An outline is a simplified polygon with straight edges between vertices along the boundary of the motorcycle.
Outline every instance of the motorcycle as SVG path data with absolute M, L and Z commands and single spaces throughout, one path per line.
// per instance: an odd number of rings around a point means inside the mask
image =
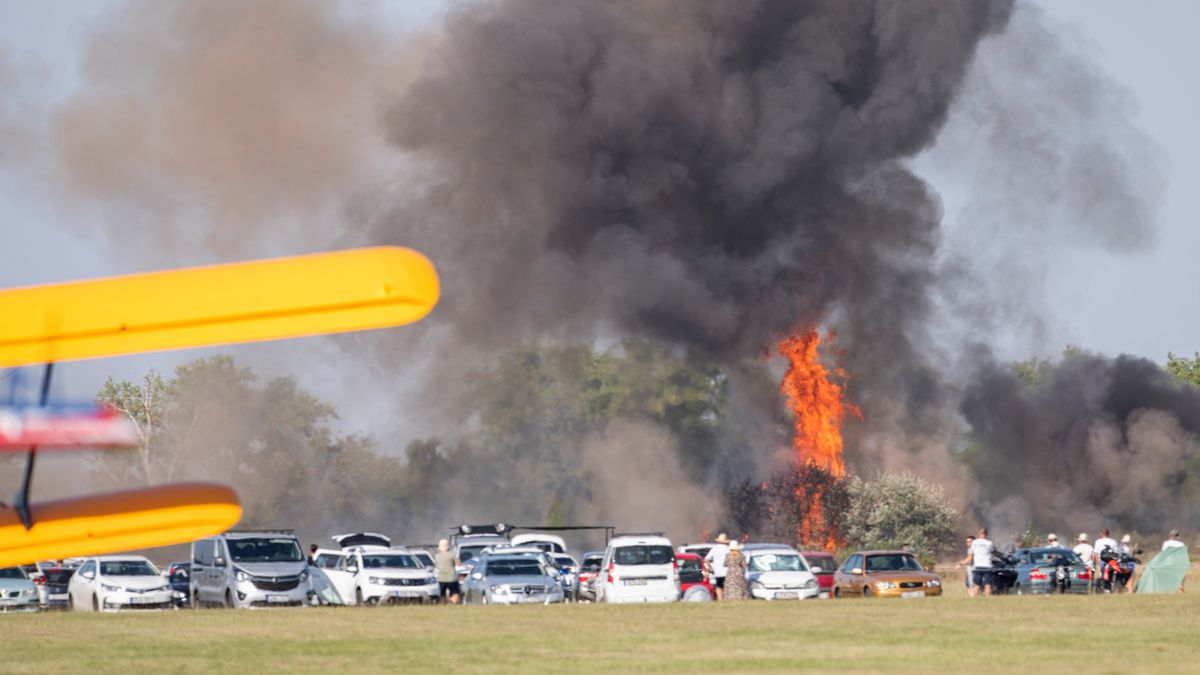
M 1136 565 L 1141 564 L 1140 559 L 1136 558 L 1135 554 L 1141 555 L 1141 550 L 1135 551 L 1134 554 L 1105 550 L 1100 557 L 1101 563 L 1100 586 L 1104 593 L 1119 593 L 1125 590 L 1129 580 L 1132 576 Z
M 992 572 L 992 594 L 1007 594 L 1016 586 L 1018 575 L 1016 567 L 1019 561 L 1013 557 L 1002 554 L 994 554 L 992 559 L 993 563 Z

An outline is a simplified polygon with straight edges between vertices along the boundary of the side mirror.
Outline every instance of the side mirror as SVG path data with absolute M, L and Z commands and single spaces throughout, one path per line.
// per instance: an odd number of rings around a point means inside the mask
M 863 572 L 862 568 L 856 568 L 858 567 L 851 569 L 851 574 L 857 575 L 861 575 L 864 573 Z
M 355 573 L 359 572 L 359 567 L 355 564 L 349 564 L 346 568 L 348 572 Z
M 221 556 L 215 557 L 213 562 L 214 566 L 219 567 L 224 567 L 228 564 L 225 558 Z
M 482 579 L 482 574 L 477 572 L 471 575 L 473 579 L 478 580 Z
M 817 573 L 821 573 L 822 572 L 822 568 L 818 566 L 814 566 L 810 568 L 810 571 L 815 574 Z
M 94 579 L 95 575 L 93 572 L 83 572 L 79 574 L 84 578 L 89 579 Z

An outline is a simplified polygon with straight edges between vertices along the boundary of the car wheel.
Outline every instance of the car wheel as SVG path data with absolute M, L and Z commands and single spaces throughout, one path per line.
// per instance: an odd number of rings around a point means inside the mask
M 193 592 L 192 597 L 192 607 L 195 609 L 199 609 L 203 608 L 202 602 L 201 602 L 198 590 Z
M 78 607 L 77 603 L 73 594 L 69 594 L 68 599 L 68 608 L 73 611 L 78 611 Z
M 835 587 L 833 591 L 833 598 L 836 599 L 841 599 L 841 595 L 840 588 L 836 587 Z
M 864 587 L 862 592 L 863 598 L 871 598 L 872 596 L 871 592 L 869 587 Z
M 92 611 L 99 612 L 100 610 L 98 599 L 98 597 L 94 594 L 92 598 Z
M 231 592 L 227 589 L 225 592 L 223 599 L 223 607 L 226 609 L 233 609 L 234 605 Z

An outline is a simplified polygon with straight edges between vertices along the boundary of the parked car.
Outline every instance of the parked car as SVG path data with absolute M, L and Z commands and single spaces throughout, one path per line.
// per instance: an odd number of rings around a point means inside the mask
M 694 553 L 681 553 L 677 552 L 675 558 L 678 568 L 680 584 L 680 599 L 684 601 L 698 602 L 711 601 L 715 598 L 714 581 L 711 570 L 702 557 Z
M 191 597 L 194 608 L 214 604 L 229 608 L 303 606 L 309 602 L 309 578 L 308 563 L 297 538 L 290 530 L 272 531 L 229 531 L 221 535 L 194 541 L 192 547 Z
M 543 550 L 549 553 L 566 553 L 565 540 L 561 537 L 556 535 L 533 532 L 514 535 L 511 539 L 512 546 L 534 546 Z
M 496 604 L 557 603 L 564 601 L 563 591 L 557 580 L 540 560 L 532 556 L 496 554 L 480 557 L 463 585 L 464 603 Z
M 507 535 L 510 529 L 507 525 L 501 524 L 493 525 L 462 525 L 458 527 L 458 533 L 452 537 L 452 546 L 459 564 L 457 568 L 460 580 L 464 580 L 468 570 L 468 563 L 485 549 L 494 546 L 504 546 L 511 545 Z
M 1013 591 L 1019 595 L 1059 592 L 1059 587 L 1064 593 L 1088 594 L 1091 581 L 1091 574 L 1087 565 L 1070 549 L 1058 547 L 1040 547 L 1019 550 L 1012 556 L 1015 560 L 1016 579 Z M 1063 569 L 1065 577 L 1056 587 L 1055 576 L 1060 566 Z
M 39 595 L 39 601 L 42 609 L 69 609 L 69 582 L 75 570 L 61 567 L 41 567 L 41 575 L 35 582 Z
M 676 549 L 676 553 L 691 553 L 699 556 L 702 560 L 706 558 L 708 554 L 716 544 L 712 543 L 705 543 L 701 544 L 685 544 L 679 545 Z
M 747 558 L 747 581 L 752 597 L 765 600 L 793 600 L 815 598 L 820 593 L 818 581 L 798 551 L 788 545 L 761 543 L 745 545 L 744 552 Z
M 173 608 L 173 592 L 156 567 L 143 556 L 100 556 L 86 559 L 71 577 L 68 586 L 69 604 L 75 610 L 106 611 L 168 609 Z
M 822 551 L 802 551 L 801 555 L 805 560 L 818 582 L 820 598 L 828 598 L 832 597 L 834 582 L 834 575 L 838 565 L 836 558 L 830 553 Z
M 39 594 L 35 584 L 29 578 L 27 573 L 20 567 L 0 568 L 0 611 L 28 611 L 35 612 L 39 610 Z
M 191 604 L 190 582 L 191 574 L 191 563 L 186 561 L 170 563 L 164 575 L 173 591 L 173 600 L 176 607 L 183 608 L 189 608 Z
M 834 596 L 838 598 L 855 597 L 886 597 L 917 598 L 942 595 L 942 585 L 940 577 L 924 570 L 913 554 L 906 551 L 861 551 L 850 555 L 836 573 L 834 581 Z
M 581 557 L 577 573 L 576 594 L 576 601 L 586 600 L 591 602 L 596 600 L 594 584 L 599 573 L 604 556 L 604 551 L 585 552 Z
M 408 549 L 413 556 L 428 570 L 432 572 L 435 568 L 435 561 L 433 555 L 428 551 L 423 549 L 407 547 Z
M 565 597 L 573 599 L 575 594 L 575 589 L 577 582 L 578 563 L 571 555 L 564 553 L 552 553 L 551 556 L 555 564 L 559 579 L 563 589 Z
M 317 558 L 321 570 L 337 592 L 343 604 L 354 605 L 373 605 L 406 602 L 431 602 L 437 599 L 439 594 L 439 584 L 431 572 L 406 549 L 365 546 L 346 549 L 334 562 L 332 556 L 324 556 L 324 552 L 319 550 Z M 333 566 L 320 566 L 328 562 L 333 562 Z
M 660 534 L 632 534 L 616 536 L 609 542 L 602 565 L 601 575 L 596 585 L 598 602 L 612 603 L 673 602 L 680 598 L 678 570 L 675 563 L 675 555 L 670 540 Z

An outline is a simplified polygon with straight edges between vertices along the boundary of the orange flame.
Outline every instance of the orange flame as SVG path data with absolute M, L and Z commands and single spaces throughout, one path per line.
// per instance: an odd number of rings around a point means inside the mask
M 841 382 L 845 380 L 845 371 L 839 367 L 829 370 L 819 360 L 818 353 L 821 337 L 815 329 L 800 330 L 780 341 L 778 352 L 789 360 L 789 366 L 781 383 L 781 389 L 794 415 L 793 448 L 800 464 L 810 463 L 823 468 L 840 478 L 846 475 L 841 428 L 846 415 L 861 417 L 861 410 L 846 400 Z M 821 493 L 803 494 L 797 491 L 796 498 L 809 504 L 805 517 L 798 527 L 797 537 L 802 544 L 822 544 L 830 551 L 839 544 L 839 533 L 828 531 L 821 505 Z M 828 332 L 827 341 L 833 343 L 836 334 Z

